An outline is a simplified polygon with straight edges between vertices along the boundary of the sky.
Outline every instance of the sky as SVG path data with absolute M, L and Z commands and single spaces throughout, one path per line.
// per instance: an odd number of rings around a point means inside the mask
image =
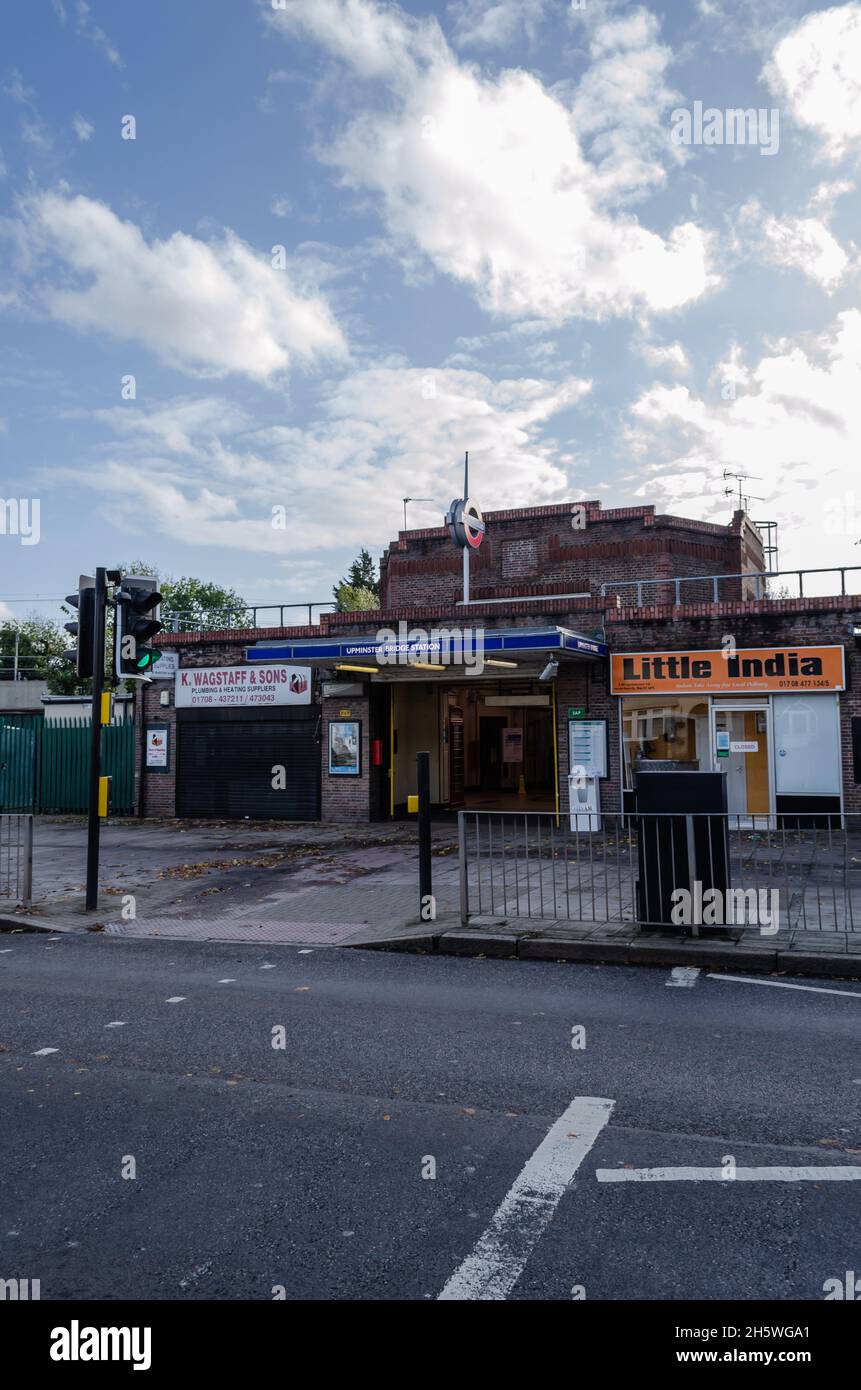
M 484 510 L 597 498 L 607 507 L 653 503 L 659 511 L 726 524 L 742 487 L 753 518 L 778 521 L 781 568 L 861 564 L 861 257 L 861 3 L 818 5 L 805 0 L 573 0 L 157 0 L 121 5 L 102 0 L 4 0 L 0 23 L 0 617 L 54 612 L 81 572 L 143 560 L 159 572 L 218 580 L 257 604 L 324 602 L 362 545 L 377 556 L 402 527 L 405 495 L 410 527 L 438 525 L 461 488 L 463 450 L 470 450 L 470 491 Z

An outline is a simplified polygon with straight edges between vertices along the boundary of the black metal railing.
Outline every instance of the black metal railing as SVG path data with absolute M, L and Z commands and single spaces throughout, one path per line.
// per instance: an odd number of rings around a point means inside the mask
M 312 602 L 238 606 L 233 608 L 181 610 L 164 609 L 161 614 L 166 630 L 175 632 L 249 629 L 293 625 L 285 623 L 285 613 L 300 609 L 307 618 L 307 626 L 318 625 L 320 611 L 335 608 L 334 601 Z
M 784 940 L 793 932 L 861 933 L 861 813 L 826 813 L 766 816 L 593 813 L 558 818 L 551 812 L 466 811 L 459 812 L 460 886 L 461 917 L 464 924 L 475 916 L 585 923 L 626 922 L 648 928 L 688 929 L 692 936 L 729 928 Z M 677 912 L 671 925 L 667 909 Z
M 33 820 L 32 814 L 0 814 L 0 900 L 11 901 L 23 906 L 29 906 L 32 900 Z

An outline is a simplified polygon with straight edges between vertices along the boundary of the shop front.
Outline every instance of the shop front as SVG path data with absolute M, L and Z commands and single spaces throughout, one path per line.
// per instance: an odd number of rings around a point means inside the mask
M 560 744 L 560 729 L 568 730 L 557 692 L 579 693 L 586 689 L 586 672 L 604 668 L 608 648 L 600 641 L 559 626 L 506 628 L 448 628 L 396 633 L 381 629 L 361 637 L 303 641 L 246 648 L 248 666 L 285 662 L 316 671 L 321 690 L 324 746 L 351 739 L 356 749 L 355 759 L 339 767 L 330 755 L 323 765 L 323 808 L 328 818 L 397 818 L 408 813 L 409 798 L 416 793 L 416 754 L 430 752 L 431 801 L 437 814 L 465 809 L 561 812 L 568 770 Z
M 840 813 L 843 807 L 839 694 L 846 689 L 843 646 L 740 648 L 730 647 L 715 650 L 617 653 L 611 657 L 611 692 L 619 697 L 623 806 L 630 807 L 635 774 L 639 768 L 679 771 L 718 770 L 725 776 L 729 813 L 751 819 L 824 813 Z

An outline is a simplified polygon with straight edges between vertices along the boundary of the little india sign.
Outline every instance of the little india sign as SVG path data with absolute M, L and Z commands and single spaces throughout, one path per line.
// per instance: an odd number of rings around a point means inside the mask
M 621 654 L 611 656 L 611 691 L 615 694 L 658 693 L 720 693 L 843 690 L 845 686 L 843 647 L 765 648 Z

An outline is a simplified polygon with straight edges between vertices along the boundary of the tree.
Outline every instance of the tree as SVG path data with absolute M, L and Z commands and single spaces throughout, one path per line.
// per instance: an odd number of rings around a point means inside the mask
M 162 596 L 161 617 L 168 631 L 176 621 L 179 630 L 208 630 L 235 625 L 236 618 L 245 614 L 249 607 L 242 596 L 234 590 L 215 583 L 188 576 L 177 578 L 168 575 L 160 576 L 152 565 L 142 561 L 136 561 L 129 564 L 116 566 L 125 574 L 140 574 L 157 576 L 159 580 L 159 591 Z
M 351 564 L 346 575 L 333 589 L 337 611 L 361 611 L 379 608 L 379 581 L 375 562 L 366 548 L 362 547 L 357 558 Z
M 0 679 L 11 680 L 15 676 L 17 648 L 17 671 L 19 679 L 45 680 L 51 694 L 77 694 L 88 688 L 79 681 L 72 664 L 65 660 L 63 654 L 74 645 L 59 623 L 33 615 L 23 620 L 7 619 L 0 624 Z
M 333 590 L 336 602 L 336 611 L 340 612 L 369 611 L 379 609 L 379 600 L 377 594 L 367 587 L 360 585 L 354 586 L 343 582 Z

